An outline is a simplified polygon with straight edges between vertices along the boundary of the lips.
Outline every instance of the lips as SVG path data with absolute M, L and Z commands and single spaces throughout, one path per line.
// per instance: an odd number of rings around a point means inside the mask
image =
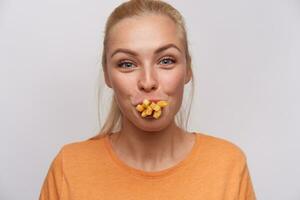
M 143 99 L 140 99 L 132 104 L 135 106 L 139 105 L 137 104 L 142 104 L 144 100 L 145 99 L 147 99 L 151 102 L 157 103 L 156 102 L 164 100 L 165 102 L 166 100 L 162 98 L 161 99 L 157 98 L 143 98 Z

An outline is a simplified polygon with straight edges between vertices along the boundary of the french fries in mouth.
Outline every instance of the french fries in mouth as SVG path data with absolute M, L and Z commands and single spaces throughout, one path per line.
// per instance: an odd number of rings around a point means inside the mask
M 157 119 L 161 116 L 162 112 L 162 108 L 166 107 L 169 103 L 166 101 L 158 101 L 157 103 L 153 102 L 150 102 L 148 99 L 144 99 L 143 103 L 136 106 L 136 110 L 141 113 L 142 118 L 143 117 L 151 116 L 156 119 Z

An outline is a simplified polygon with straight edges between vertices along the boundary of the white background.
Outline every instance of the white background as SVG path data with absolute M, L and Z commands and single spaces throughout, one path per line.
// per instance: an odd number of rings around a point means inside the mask
M 169 2 L 182 12 L 186 20 L 193 60 L 196 83 L 196 90 L 190 124 L 191 129 L 227 139 L 241 147 L 246 154 L 257 197 L 262 200 L 300 200 L 300 194 L 300 124 L 300 82 L 299 78 L 300 70 L 300 2 L 295 0 L 229 0 L 191 1 L 173 0 Z M 121 1 L 37 0 L 0 0 L 0 7 L 0 166 L 0 200 L 32 200 L 38 198 L 40 188 L 52 160 L 62 145 L 67 143 L 86 139 L 96 134 L 99 128 L 97 122 L 96 93 L 100 63 L 100 56 L 105 21 L 109 14 Z

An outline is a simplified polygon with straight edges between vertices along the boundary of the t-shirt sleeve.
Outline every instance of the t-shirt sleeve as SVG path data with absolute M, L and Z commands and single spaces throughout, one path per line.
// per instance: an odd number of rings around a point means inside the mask
M 62 191 L 64 178 L 63 171 L 63 153 L 62 149 L 61 149 L 52 162 L 48 170 L 48 172 L 45 179 L 40 192 L 39 200 L 62 200 Z
M 240 185 L 239 196 L 239 200 L 256 200 L 256 198 L 252 182 L 249 171 L 248 166 L 246 160 L 243 165 L 243 167 L 241 173 Z

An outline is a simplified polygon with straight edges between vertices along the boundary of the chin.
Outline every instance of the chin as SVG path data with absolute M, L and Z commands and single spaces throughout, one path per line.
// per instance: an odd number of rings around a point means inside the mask
M 158 119 L 160 120 L 152 119 L 140 119 L 132 124 L 136 125 L 135 126 L 143 131 L 150 132 L 157 132 L 161 131 L 165 129 L 170 125 L 171 121 L 164 119 Z
M 152 117 L 148 118 L 141 117 L 140 113 L 134 109 L 133 110 L 132 114 L 126 116 L 127 115 L 123 116 L 127 118 L 126 119 L 127 123 L 130 123 L 139 129 L 146 132 L 150 132 L 152 133 L 159 132 L 165 129 L 172 124 L 172 117 L 170 116 L 169 109 L 166 109 L 160 118 L 156 119 Z M 130 111 L 126 111 L 126 113 L 130 113 Z
M 152 133 L 159 132 L 165 129 L 167 126 L 166 127 L 158 126 L 150 126 L 138 125 L 137 127 L 141 130 L 145 132 L 150 132 Z

